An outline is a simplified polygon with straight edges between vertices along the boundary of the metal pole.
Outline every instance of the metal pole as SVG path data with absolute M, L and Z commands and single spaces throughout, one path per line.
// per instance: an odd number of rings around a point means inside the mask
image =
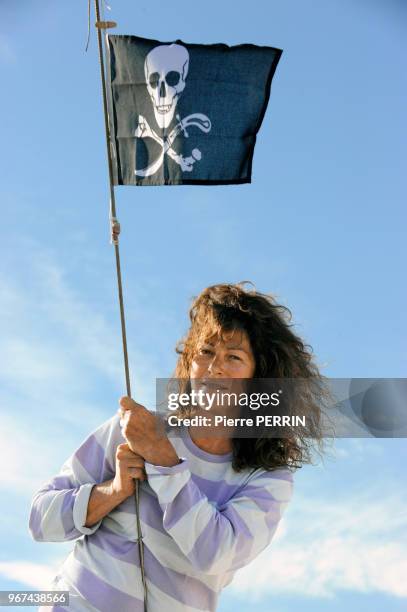
M 105 71 L 103 57 L 103 47 L 101 31 L 103 24 L 100 19 L 99 1 L 95 0 L 96 25 L 98 38 L 99 57 L 104 115 L 107 155 L 109 172 L 110 202 L 110 217 L 112 226 L 112 230 L 118 226 L 116 215 L 116 211 L 112 160 L 110 146 L 110 131 L 108 117 Z M 123 349 L 126 385 L 127 396 L 131 398 L 131 391 L 128 358 L 123 297 L 120 261 L 118 233 L 117 234 L 113 234 L 113 241 L 115 253 L 117 278 Z M 136 520 L 137 526 L 139 556 L 140 558 L 140 566 L 144 595 L 144 612 L 147 612 L 147 589 L 144 565 L 144 552 L 139 512 L 139 481 L 136 479 L 135 486 Z
M 109 175 L 110 199 L 110 213 L 111 219 L 116 220 L 116 214 L 115 195 L 113 181 L 113 169 L 110 148 L 110 132 L 108 118 L 106 87 L 105 74 L 103 56 L 103 48 L 101 32 L 99 27 L 97 27 L 100 67 L 102 86 L 104 117 Z M 127 347 L 124 311 L 122 287 L 121 277 L 119 247 L 117 238 L 115 246 L 115 250 L 118 285 L 122 334 L 127 395 L 131 398 L 131 392 L 129 371 Z M 95 6 L 97 23 L 100 23 L 99 1 L 95 0 Z

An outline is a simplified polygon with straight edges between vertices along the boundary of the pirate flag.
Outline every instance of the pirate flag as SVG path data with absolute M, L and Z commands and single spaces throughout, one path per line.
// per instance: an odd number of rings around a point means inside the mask
M 222 184 L 250 183 L 253 153 L 257 134 L 265 113 L 270 93 L 271 82 L 282 51 L 277 48 L 247 44 L 237 46 L 189 44 L 179 41 L 167 43 L 126 35 L 112 35 L 107 37 L 107 82 L 114 181 L 115 185 Z

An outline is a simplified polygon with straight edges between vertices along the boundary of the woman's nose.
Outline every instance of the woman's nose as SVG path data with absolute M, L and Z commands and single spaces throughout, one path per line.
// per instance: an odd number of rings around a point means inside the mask
M 211 361 L 208 366 L 208 373 L 209 373 L 215 376 L 217 375 L 221 375 L 223 374 L 222 361 L 220 357 L 216 355 L 215 355 Z

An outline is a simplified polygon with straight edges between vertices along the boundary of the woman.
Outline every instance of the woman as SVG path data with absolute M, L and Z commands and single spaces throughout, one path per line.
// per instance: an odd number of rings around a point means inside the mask
M 271 297 L 238 285 L 221 284 L 206 288 L 195 300 L 190 311 L 191 325 L 186 337 L 177 349 L 179 356 L 175 374 L 180 379 L 209 381 L 243 379 L 300 378 L 308 382 L 301 411 L 308 416 L 307 425 L 283 437 L 236 438 L 213 436 L 209 430 L 182 427 L 182 435 L 169 438 L 158 431 L 156 416 L 129 398 L 121 398 L 119 413 L 94 431 L 63 466 L 61 472 L 34 495 L 29 528 L 37 541 L 57 541 L 76 540 L 74 548 L 62 566 L 51 587 L 56 590 L 69 590 L 71 611 L 98 610 L 105 612 L 143 611 L 143 591 L 139 561 L 134 497 L 135 479 L 140 480 L 140 516 L 143 536 L 149 612 L 215 611 L 220 591 L 231 581 L 236 570 L 248 564 L 269 544 L 292 494 L 293 472 L 304 463 L 310 463 L 312 444 L 322 449 L 319 405 L 324 395 L 324 387 L 309 350 L 291 329 L 289 312 Z M 177 414 L 191 414 L 186 407 Z

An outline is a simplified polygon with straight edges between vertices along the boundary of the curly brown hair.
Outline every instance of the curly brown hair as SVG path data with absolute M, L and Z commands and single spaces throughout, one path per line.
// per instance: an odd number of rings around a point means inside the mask
M 322 408 L 329 395 L 324 380 L 314 362 L 312 348 L 304 343 L 292 330 L 291 311 L 277 302 L 273 296 L 256 291 L 252 282 L 246 281 L 235 284 L 219 284 L 207 287 L 194 300 L 189 313 L 191 325 L 186 336 L 177 344 L 176 351 L 179 355 L 174 377 L 185 381 L 189 379 L 192 362 L 200 340 L 234 330 L 243 330 L 247 333 L 255 359 L 255 370 L 253 378 L 262 379 L 301 379 L 302 385 L 300 400 L 296 397 L 295 412 L 305 415 L 306 425 L 299 427 L 282 437 L 269 437 L 266 433 L 256 438 L 232 438 L 233 470 L 240 471 L 247 468 L 261 468 L 269 470 L 285 467 L 295 470 L 312 461 L 314 449 L 321 455 L 323 448 Z M 246 288 L 247 283 L 254 288 Z

